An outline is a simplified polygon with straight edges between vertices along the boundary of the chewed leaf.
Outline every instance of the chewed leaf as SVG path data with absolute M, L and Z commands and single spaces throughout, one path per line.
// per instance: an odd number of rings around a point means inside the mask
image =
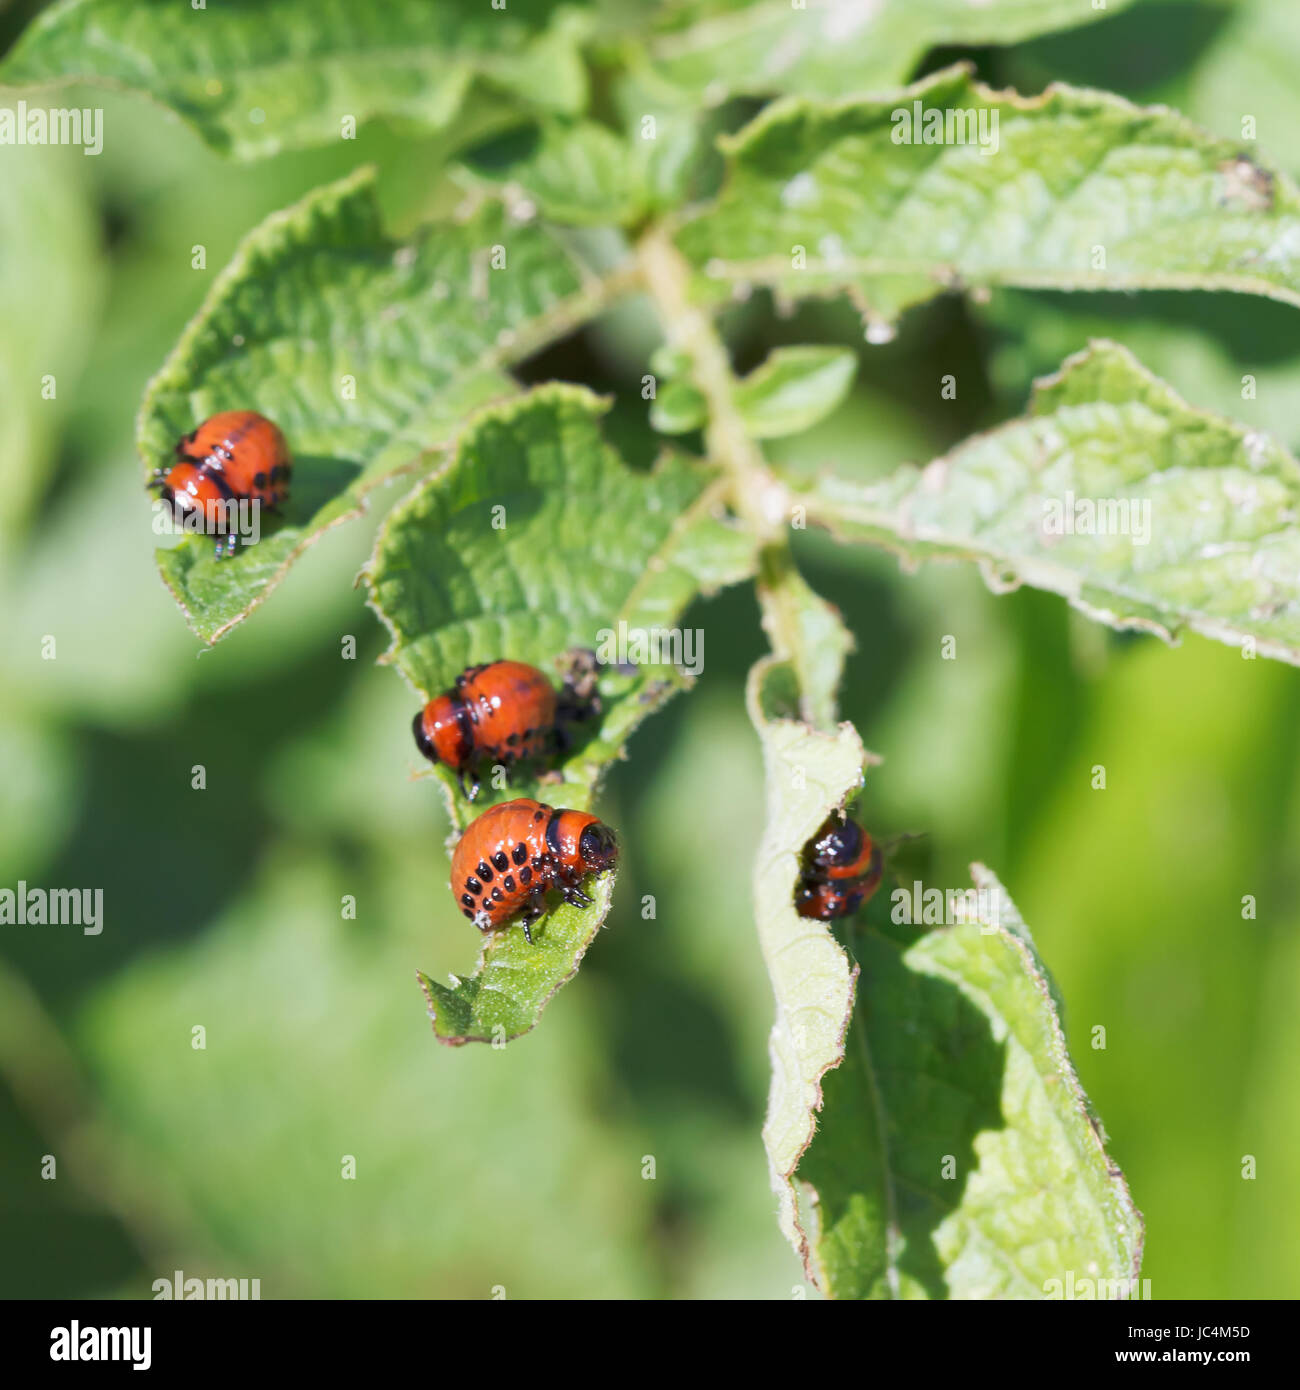
M 175 442 L 207 416 L 226 409 L 256 409 L 280 424 L 294 459 L 293 481 L 280 517 L 264 514 L 261 538 L 218 561 L 212 537 L 191 536 L 158 556 L 163 576 L 199 637 L 213 643 L 267 596 L 300 552 L 332 525 L 357 513 L 365 492 L 443 446 L 473 409 L 517 389 L 505 368 L 594 314 L 610 285 L 585 270 L 557 232 L 537 225 L 514 225 L 499 205 L 487 204 L 468 222 L 428 226 L 406 243 L 391 239 L 383 229 L 371 171 L 363 170 L 274 215 L 248 235 L 145 394 L 136 432 L 147 475 L 170 462 Z
M 523 660 L 557 676 L 568 652 L 593 652 L 598 660 L 601 713 L 587 726 L 575 726 L 575 746 L 558 769 L 562 781 L 542 780 L 520 767 L 507 788 L 490 788 L 468 809 L 446 769 L 438 768 L 457 826 L 495 800 L 534 795 L 557 804 L 587 808 L 601 773 L 641 718 L 684 682 L 693 656 L 675 623 L 692 598 L 748 576 L 753 566 L 753 540 L 724 517 L 715 473 L 684 456 L 666 455 L 648 475 L 631 471 L 601 436 L 602 401 L 584 389 L 552 383 L 478 415 L 460 436 L 452 463 L 391 512 L 365 574 L 373 605 L 393 635 L 387 659 L 396 665 L 423 701 L 448 688 L 466 666 L 501 658 Z
M 772 1081 L 764 1137 L 781 1226 L 817 1286 L 830 1297 L 1051 1297 L 1081 1279 L 1104 1280 L 1102 1296 L 1127 1297 L 1138 1274 L 1143 1226 L 1120 1172 L 1110 1161 L 1068 1055 L 1053 988 L 1023 923 L 993 874 L 976 865 L 974 890 L 956 896 L 946 917 L 917 884 L 906 921 L 956 921 L 931 932 L 893 925 L 901 910 L 883 894 L 838 929 L 800 916 L 793 905 L 802 849 L 828 814 L 853 800 L 867 755 L 850 724 L 822 733 L 796 717 L 810 693 L 828 699 L 827 688 L 801 689 L 794 666 L 768 657 L 751 672 L 747 702 L 763 746 L 767 787 L 767 822 L 754 873 L 759 938 L 777 1004 L 771 1039 Z
M 1063 595 L 1088 615 L 1115 627 L 1146 630 L 1171 640 L 1182 628 L 1300 665 L 1300 463 L 1268 436 L 1188 404 L 1117 344 L 1098 341 L 1038 383 L 1027 414 L 971 440 L 920 470 L 909 466 L 880 482 L 863 486 L 825 475 L 802 498 L 812 518 L 840 539 L 880 543 L 915 561 L 931 557 L 976 560 L 997 586 L 1022 583 Z
M 772 1078 L 763 1136 L 782 1229 L 797 1251 L 804 1253 L 806 1239 L 799 1227 L 795 1171 L 813 1136 L 816 1113 L 823 1105 L 823 1076 L 842 1061 L 858 972 L 825 923 L 801 917 L 793 906 L 800 854 L 817 829 L 861 784 L 865 751 L 856 730 L 846 723 L 833 733 L 822 733 L 788 715 L 800 702 L 792 667 L 767 657 L 752 670 L 748 686 L 749 711 L 762 743 L 766 773 L 767 817 L 753 876 L 759 940 L 775 995 L 776 1015 L 769 1041 Z
M 586 886 L 593 905 L 584 909 L 561 903 L 532 928 L 533 941 L 530 945 L 519 926 L 484 935 L 477 967 L 472 975 L 445 987 L 418 970 L 416 975 L 427 999 L 430 1018 L 438 1041 L 454 1046 L 470 1042 L 507 1042 L 527 1032 L 536 1024 L 549 999 L 577 973 L 581 959 L 605 921 L 611 902 L 616 874 L 612 869 Z
M 392 633 L 391 660 L 413 686 L 412 713 L 471 664 L 504 658 L 530 662 L 559 682 L 567 657 L 576 651 L 596 656 L 598 707 L 570 730 L 571 745 L 556 766 L 518 764 L 500 786 L 486 776 L 479 799 L 467 804 L 448 769 L 437 767 L 457 831 L 494 802 L 528 795 L 557 806 L 590 809 L 603 773 L 643 718 L 684 685 L 701 651 L 677 623 L 692 598 L 748 576 L 754 564 L 753 541 L 724 517 L 715 471 L 680 456 L 666 455 L 649 474 L 631 471 L 601 436 L 602 401 L 584 389 L 554 383 L 482 412 L 464 429 L 451 462 L 389 515 L 366 573 L 371 602 Z M 610 889 L 603 887 L 591 909 L 555 908 L 534 931 L 543 949 L 530 951 L 518 924 L 489 940 L 474 974 L 450 991 L 426 983 L 438 1036 L 449 1042 L 490 1036 L 499 1021 L 513 1037 L 530 1026 L 547 999 L 573 974 L 582 953 L 603 920 Z M 440 868 L 437 891 L 448 891 Z
M 957 67 L 890 95 L 839 102 L 791 100 L 772 106 L 726 144 L 730 173 L 717 203 L 683 228 L 678 245 L 700 271 L 700 288 L 720 298 L 739 285 L 768 284 L 789 298 L 848 291 L 872 327 L 883 333 L 903 309 L 950 289 L 1005 285 L 1078 290 L 1197 289 L 1252 293 L 1300 305 L 1300 192 L 1288 177 L 1253 162 L 1232 143 L 1207 134 L 1167 107 L 1142 108 L 1109 94 L 1055 85 L 1036 98 L 991 90 Z
M 807 1244 L 809 1273 L 829 1296 L 841 1298 L 1136 1298 L 1144 1226 L 1122 1175 L 1106 1154 L 1101 1131 L 1070 1061 L 1051 980 L 1018 913 L 995 876 L 976 864 L 972 888 L 953 895 L 908 884 L 899 895 L 941 925 L 929 931 L 895 924 L 903 912 L 880 896 L 841 933 L 861 976 L 843 1064 L 825 1080 L 822 1123 L 796 1174 L 803 1193 L 798 1227 Z M 931 916 L 930 894 L 950 904 Z
M 124 87 L 146 94 L 181 117 L 212 147 L 242 159 L 339 140 L 346 124 L 383 116 L 424 130 L 443 130 L 456 119 L 472 83 L 487 81 L 522 105 L 575 113 L 587 102 L 586 74 L 576 49 L 585 24 L 573 9 L 559 14 L 553 4 L 503 8 L 420 0 L 387 0 L 361 7 L 346 0 L 223 0 L 206 8 L 165 0 L 62 0 L 37 17 L 0 66 L 0 82 L 11 85 L 77 81 Z

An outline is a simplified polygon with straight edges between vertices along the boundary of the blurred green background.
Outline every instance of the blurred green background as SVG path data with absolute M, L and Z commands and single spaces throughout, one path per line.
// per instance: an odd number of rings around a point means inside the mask
M 0 883 L 103 888 L 105 930 L 0 928 L 0 1295 L 145 1295 L 163 1274 L 261 1278 L 263 1297 L 577 1297 L 790 1298 L 802 1274 L 777 1231 L 761 1143 L 771 999 L 748 915 L 748 869 L 761 809 L 761 767 L 740 700 L 745 669 L 762 651 L 752 595 L 741 589 L 697 607 L 706 667 L 698 688 L 641 731 L 609 781 L 602 813 L 621 830 L 627 854 L 609 927 L 535 1033 L 503 1051 L 435 1045 L 413 974 L 467 969 L 477 946 L 446 892 L 445 819 L 431 783 L 412 781 L 411 698 L 396 674 L 375 666 L 382 635 L 351 584 L 393 490 L 306 555 L 270 604 L 205 654 L 158 581 L 132 422 L 143 388 L 246 229 L 308 189 L 372 158 L 399 226 L 447 205 L 442 150 L 371 126 L 349 146 L 245 167 L 224 163 L 144 101 L 96 92 L 105 112 L 105 151 L 0 148 Z M 1300 1296 L 1300 911 L 1297 906 L 1299 672 L 1193 638 L 1177 650 L 1095 629 L 1047 595 L 990 596 L 973 571 L 938 567 L 907 577 L 886 557 L 798 536 L 801 563 L 858 634 L 843 705 L 885 764 L 870 775 L 861 807 L 876 832 L 930 831 L 937 881 L 956 884 L 975 857 L 999 871 L 1061 984 L 1076 1063 L 1147 1220 L 1146 1276 L 1156 1297 Z M 1021 409 L 1031 379 L 1098 332 L 1119 338 L 1191 398 L 1300 444 L 1300 316 L 1246 298 L 1001 295 L 980 306 L 949 299 L 908 316 L 894 343 L 868 348 L 848 308 L 825 304 L 782 319 L 761 296 L 727 315 L 739 365 L 749 367 L 775 342 L 845 341 L 862 353 L 856 393 L 827 424 L 778 448 L 792 464 L 872 475 L 936 451 Z M 1153 4 L 1050 41 L 970 55 L 984 77 L 1032 91 L 1057 77 L 1173 104 L 1227 136 L 1254 114 L 1262 149 L 1300 173 L 1300 17 L 1289 4 Z M 651 322 L 635 305 L 530 364 L 529 376 L 587 380 L 617 395 L 611 430 L 634 458 L 652 450 L 639 393 Z M 0 47 L 36 6 L 0 11 Z M 943 374 L 958 375 L 957 400 L 939 399 Z M 58 1157 L 57 1181 L 41 1180 L 43 1154 Z

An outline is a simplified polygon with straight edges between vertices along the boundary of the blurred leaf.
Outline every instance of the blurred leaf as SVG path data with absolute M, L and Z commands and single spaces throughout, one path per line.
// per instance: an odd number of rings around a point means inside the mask
M 0 883 L 7 885 L 22 877 L 34 879 L 49 857 L 53 857 L 65 839 L 80 793 L 85 772 L 62 728 L 6 708 L 0 710 L 0 754 L 6 774 L 0 781 Z
M 566 113 L 578 113 L 587 103 L 586 76 L 577 49 L 584 25 L 579 12 L 543 5 L 541 16 L 427 0 L 393 0 L 360 9 L 344 0 L 226 0 L 202 11 L 168 0 L 65 0 L 39 15 L 0 66 L 0 82 L 12 85 L 80 81 L 137 89 L 181 116 L 209 145 L 243 160 L 337 140 L 344 135 L 343 122 L 383 117 L 435 131 L 453 125 L 476 78 L 523 103 Z
M 1235 141 L 1254 158 L 1280 165 L 1294 176 L 1300 172 L 1300 157 L 1290 136 L 1300 118 L 1300 103 L 1292 77 L 1300 58 L 1300 37 L 1293 0 L 1163 0 L 1134 7 L 1115 23 L 1041 37 L 998 55 L 998 81 L 1022 90 L 1038 90 L 1052 80 L 1111 91 L 1140 103 L 1172 106 L 1206 129 Z
M 879 0 L 858 4 L 847 0 L 809 0 L 801 7 L 784 0 L 696 0 L 672 12 L 673 31 L 656 38 L 650 50 L 665 76 L 713 102 L 733 93 L 788 94 L 833 98 L 890 86 L 907 79 L 929 48 L 937 46 L 1004 44 L 1060 28 L 1071 29 L 1125 9 L 1135 0 L 1112 0 L 1102 11 L 1076 0 L 942 0 Z
M 680 376 L 688 372 L 691 362 L 689 355 L 680 349 L 664 343 L 654 349 L 648 360 L 650 371 L 658 377 L 668 378 Z
M 688 202 L 713 193 L 721 179 L 724 164 L 715 139 L 725 130 L 726 110 L 720 107 L 702 107 L 697 99 L 661 77 L 646 64 L 638 43 L 623 55 L 629 70 L 621 74 L 614 86 L 613 95 L 630 142 L 631 157 L 644 200 L 651 211 L 672 212 Z
M 3 428 L 0 432 L 0 554 L 13 554 L 49 480 L 60 442 L 60 432 L 80 375 L 99 314 L 106 278 L 95 208 L 77 168 L 41 147 L 20 148 L 0 146 L 0 302 L 4 307 L 0 346 L 0 400 L 3 404 Z M 55 396 L 49 396 L 46 377 L 51 379 Z
M 1018 840 L 1017 898 L 1025 911 L 1035 902 L 1035 937 L 1067 997 L 1082 1081 L 1104 1117 L 1143 1210 L 1148 1236 L 1143 1273 L 1160 1299 L 1291 1298 L 1300 1290 L 1300 1210 L 1292 1164 L 1300 1134 L 1300 1089 L 1291 1083 L 1300 1035 L 1300 900 L 1295 849 L 1300 828 L 1300 723 L 1297 719 L 1300 672 L 1274 663 L 1248 662 L 1217 644 L 1197 642 L 1173 659 L 1155 643 L 1124 643 L 1091 691 L 1075 743 L 1057 738 L 1050 760 L 1055 770 L 1030 832 Z M 1108 767 L 1107 791 L 1092 790 L 1090 768 L 1100 760 Z M 1242 1182 L 1242 1156 L 1256 1156 L 1258 1178 Z M 1042 668 L 1043 652 L 1037 647 L 1025 657 L 1031 669 Z
M 753 885 L 757 932 L 775 996 L 776 1014 L 768 1043 L 773 1074 L 763 1135 L 781 1229 L 803 1259 L 807 1254 L 806 1238 L 799 1225 L 795 1172 L 813 1137 L 816 1113 L 823 1105 L 823 1076 L 843 1061 L 845 1037 L 852 1011 L 857 972 L 826 924 L 799 916 L 793 903 L 801 851 L 827 817 L 861 785 L 865 750 L 853 726 L 844 723 L 833 733 L 820 733 L 791 716 L 800 699 L 793 667 L 768 656 L 750 674 L 747 695 L 750 717 L 762 741 L 767 789 L 767 823 L 755 862 Z
M 807 1189 L 800 1230 L 812 1247 L 809 1269 L 826 1293 L 837 1298 L 1031 1298 L 1083 1296 L 1083 1280 L 1118 1281 L 1094 1290 L 1095 1297 L 1128 1297 L 1140 1266 L 1144 1227 L 1122 1175 L 1106 1155 L 1100 1129 L 1067 1053 L 1053 985 L 1018 914 L 994 874 L 974 864 L 977 909 L 972 918 L 905 941 L 895 927 L 845 923 L 859 989 L 842 1067 L 826 1079 L 823 1119 L 796 1176 Z M 879 900 L 871 916 L 886 918 Z
M 1297 29 L 1295 5 L 1289 0 L 1251 0 L 1225 7 L 1222 27 L 1209 51 L 1201 57 L 1188 75 L 1187 112 L 1193 119 L 1240 141 L 1242 148 L 1266 150 L 1294 175 L 1300 172 L 1293 134 L 1300 115 L 1300 105 L 1293 76 L 1300 59 L 1300 33 Z
M 649 412 L 649 422 L 656 431 L 668 435 L 678 435 L 702 428 L 706 424 L 708 415 L 707 403 L 701 393 L 687 380 L 668 380 L 657 392 Z
M 358 513 L 364 493 L 443 444 L 473 408 L 516 389 L 503 368 L 563 335 L 596 311 L 612 285 L 588 273 L 551 229 L 513 225 L 499 205 L 484 206 L 468 223 L 431 225 L 403 245 L 383 232 L 371 170 L 361 170 L 273 216 L 249 234 L 146 392 L 137 430 L 147 476 L 171 459 L 175 441 L 216 410 L 255 407 L 283 427 L 295 462 L 292 485 L 280 525 L 269 521 L 259 541 L 217 561 L 212 537 L 190 536 L 158 557 L 163 576 L 197 635 L 213 643 L 267 596 L 300 553 L 329 527 Z M 493 268 L 494 247 L 506 262 Z
M 526 661 L 553 672 L 566 651 L 585 648 L 605 657 L 624 624 L 630 644 L 638 631 L 669 630 L 693 597 L 746 577 L 753 565 L 752 540 L 722 519 L 715 473 L 681 457 L 666 456 L 650 474 L 633 473 L 602 439 L 598 420 L 606 406 L 586 390 L 554 383 L 478 415 L 461 436 L 452 462 L 389 515 L 366 575 L 373 605 L 393 634 L 388 656 L 425 701 L 448 687 L 467 665 L 503 657 Z M 491 936 L 474 975 L 451 992 L 427 984 L 437 1035 L 445 1042 L 490 1037 L 492 1023 L 502 1021 L 511 1037 L 528 1030 L 548 996 L 567 979 L 604 918 L 608 886 L 586 911 L 560 910 L 533 931 L 546 950 L 528 944 L 517 926 Z M 500 792 L 487 787 L 472 806 L 463 801 L 447 768 L 435 768 L 458 830 L 493 802 L 529 795 L 553 805 L 589 809 L 602 775 L 640 721 L 687 681 L 667 662 L 641 665 L 630 675 L 606 669 L 601 679 L 599 727 L 575 729 L 580 741 L 554 775 L 521 767 Z
M 1066 362 L 1058 375 L 1040 381 L 1026 416 L 973 439 L 921 470 L 907 466 L 882 483 L 860 486 L 827 476 L 801 498 L 813 519 L 842 539 L 879 543 L 913 560 L 931 557 L 977 560 L 992 586 L 1001 589 L 1023 583 L 1063 595 L 1082 612 L 1114 627 L 1146 630 L 1172 641 L 1183 627 L 1234 645 L 1251 644 L 1259 653 L 1300 665 L 1300 465 L 1269 437 L 1186 404 L 1121 346 L 1099 341 Z
M 775 348 L 764 363 L 738 383 L 735 398 L 751 437 L 762 439 L 785 436 L 807 430 L 831 413 L 845 399 L 858 365 L 854 352 L 844 348 L 817 346 L 795 346 Z
M 640 192 L 627 147 L 610 129 L 591 121 L 567 123 L 557 120 L 510 131 L 479 146 L 462 157 L 471 173 L 488 184 L 514 186 L 528 196 L 543 217 L 572 225 L 625 224 L 635 219 L 641 208 Z
M 892 96 L 838 104 L 788 100 L 766 111 L 726 145 L 732 167 L 717 205 L 683 228 L 678 245 L 702 272 L 701 287 L 716 298 L 729 295 L 737 284 L 760 283 L 792 298 L 848 290 L 866 319 L 883 329 L 906 308 L 946 290 L 1001 285 L 1072 289 L 1208 289 L 1254 293 L 1300 305 L 1300 195 L 1289 178 L 1251 163 L 1232 142 L 1214 139 L 1165 108 L 1142 109 L 1107 94 L 1055 86 L 1038 98 L 996 92 L 951 68 Z M 966 122 L 939 143 L 919 143 L 931 119 Z
M 487 1048 L 430 1057 L 418 1009 L 404 1010 L 411 954 L 430 932 L 415 910 L 427 897 L 431 866 L 403 854 L 380 867 L 325 852 L 293 852 L 281 844 L 250 892 L 197 939 L 154 953 L 104 982 L 79 1013 L 76 1033 L 111 1119 L 149 1154 L 151 1182 L 182 1192 L 207 1240 L 182 1244 L 176 1259 L 188 1275 L 260 1277 L 262 1297 L 490 1298 L 495 1284 L 515 1298 L 651 1295 L 653 1287 L 643 1254 L 650 1195 L 615 1120 L 592 1109 L 590 1064 L 599 1049 L 584 1010 L 572 1009 L 507 1058 Z M 148 1281 L 171 1272 L 166 1266 L 149 1270 L 129 1295 L 149 1297 Z M 341 919 L 340 895 L 355 896 L 357 920 Z M 109 904 L 106 932 L 130 929 Z M 582 1181 L 575 1181 L 574 1155 L 583 1156 Z
M 846 348 L 811 346 L 776 347 L 761 365 L 735 385 L 735 402 L 750 437 L 757 439 L 777 438 L 799 433 L 819 423 L 845 399 L 858 364 L 855 354 Z M 685 380 L 670 380 L 658 390 L 649 413 L 651 425 L 661 433 L 673 435 L 704 428 L 708 417 L 707 402 L 698 389 Z M 673 359 L 660 358 L 662 365 L 677 365 Z
M 1300 349 L 1291 306 L 1260 299 L 1166 293 L 1135 297 L 1113 294 L 1087 295 L 999 290 L 973 311 L 977 321 L 993 329 L 988 349 L 988 373 L 1004 397 L 1017 409 L 1032 389 L 1033 378 L 1055 371 L 1061 362 L 1090 338 L 1118 340 L 1187 400 L 1269 433 L 1291 449 L 1300 443 L 1300 423 L 1293 404 L 1300 387 Z

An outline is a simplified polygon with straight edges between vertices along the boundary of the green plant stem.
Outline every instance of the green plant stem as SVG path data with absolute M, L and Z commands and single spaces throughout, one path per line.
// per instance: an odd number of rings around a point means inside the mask
M 689 296 L 689 267 L 661 226 L 654 226 L 643 236 L 638 247 L 638 260 L 647 291 L 655 307 L 668 344 L 684 353 L 691 363 L 692 380 L 707 402 L 709 419 L 704 435 L 709 458 L 723 469 L 729 481 L 729 499 L 736 513 L 759 539 L 757 590 L 764 628 L 775 655 L 794 664 L 802 691 L 813 688 L 803 615 L 807 589 L 794 561 L 787 530 L 788 491 L 767 467 L 761 449 L 747 433 L 735 396 L 737 380 L 726 348 L 709 314 L 692 303 Z

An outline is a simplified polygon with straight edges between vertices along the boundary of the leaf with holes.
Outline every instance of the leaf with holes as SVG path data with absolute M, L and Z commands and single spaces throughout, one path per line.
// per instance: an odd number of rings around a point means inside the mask
M 699 287 L 720 299 L 739 285 L 764 284 L 791 298 L 847 291 L 880 334 L 906 308 L 949 289 L 1003 285 L 1072 289 L 1190 289 L 1238 291 L 1300 304 L 1300 194 L 1290 179 L 1244 157 L 1235 144 L 1206 134 L 1167 108 L 1141 108 L 1104 93 L 1054 86 L 1037 98 L 992 91 L 956 67 L 890 96 L 842 102 L 788 101 L 767 109 L 727 144 L 730 173 L 717 203 L 683 228 L 678 244 L 700 272 Z
M 1136 1298 L 1144 1228 L 1121 1172 L 1108 1157 L 1099 1125 L 1068 1056 L 1054 988 L 1025 925 L 994 874 L 975 864 L 972 887 L 951 894 L 910 884 L 900 892 L 926 916 L 950 922 L 932 930 L 895 924 L 905 914 L 881 895 L 840 931 L 860 978 L 843 1064 L 824 1080 L 823 1120 L 795 1175 L 802 1194 L 797 1227 L 810 1275 L 829 1296 L 840 1298 Z
M 489 203 L 467 222 L 429 226 L 405 243 L 390 238 L 382 227 L 371 171 L 363 170 L 274 215 L 249 234 L 147 390 L 136 430 L 147 477 L 170 462 L 176 441 L 211 413 L 256 408 L 284 430 L 295 464 L 290 494 L 279 518 L 267 518 L 259 540 L 218 561 L 211 537 L 193 536 L 158 554 L 162 576 L 198 636 L 213 643 L 267 596 L 301 552 L 331 526 L 357 514 L 367 491 L 439 450 L 474 408 L 517 389 L 505 368 L 594 315 L 618 280 L 591 275 L 556 229 L 513 223 L 499 205 Z
M 523 796 L 578 809 L 591 808 L 601 776 L 643 718 L 689 681 L 678 669 L 703 655 L 677 624 L 691 600 L 753 573 L 753 541 L 725 517 L 716 472 L 682 456 L 668 455 L 649 474 L 630 470 L 601 436 L 602 401 L 584 389 L 554 383 L 478 414 L 461 436 L 453 460 L 389 515 L 365 575 L 372 604 L 393 634 L 388 656 L 414 688 L 413 708 L 450 686 L 465 667 L 501 657 L 530 662 L 559 679 L 567 653 L 596 653 L 599 707 L 588 723 L 575 726 L 572 746 L 557 768 L 519 765 L 506 786 L 485 785 L 477 802 L 466 804 L 447 768 L 436 767 L 457 832 L 490 804 Z M 491 1037 L 497 1023 L 512 1037 L 530 1029 L 549 996 L 570 977 L 604 919 L 610 895 L 602 888 L 591 909 L 558 908 L 533 930 L 544 950 L 529 946 L 517 924 L 485 940 L 476 972 L 449 991 L 423 978 L 437 1034 L 446 1043 Z
M 862 486 L 824 475 L 809 492 L 797 494 L 812 519 L 841 540 L 874 542 L 897 551 L 909 560 L 940 558 L 977 560 L 995 588 L 1023 583 L 1063 595 L 1078 609 L 1114 627 L 1147 630 L 1171 641 L 1184 629 L 1300 665 L 1300 463 L 1266 435 L 1189 405 L 1117 344 L 1100 341 L 1068 360 L 1058 374 L 1038 382 L 1027 414 L 963 444 L 921 470 L 909 466 L 881 482 Z
M 581 112 L 587 101 L 586 73 L 577 50 L 587 28 L 582 12 L 552 3 L 507 9 L 421 0 L 391 0 L 363 8 L 344 0 L 251 0 L 197 8 L 167 0 L 62 0 L 37 17 L 0 65 L 0 82 L 12 86 L 80 81 L 142 92 L 190 124 L 209 145 L 243 160 L 335 141 L 345 133 L 345 123 L 382 117 L 419 130 L 442 131 L 455 123 L 473 83 L 495 87 L 495 100 L 564 113 Z

